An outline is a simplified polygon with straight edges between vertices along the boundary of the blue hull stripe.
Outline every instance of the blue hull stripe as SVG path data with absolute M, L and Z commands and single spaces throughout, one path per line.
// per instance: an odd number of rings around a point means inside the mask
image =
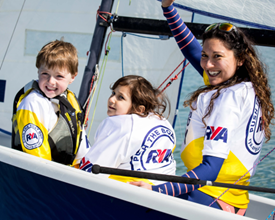
M 48 219 L 67 219 L 117 219 L 121 220 L 126 219 L 151 219 L 181 219 L 176 217 L 128 202 L 109 196 L 69 184 L 37 174 L 0 162 L 0 168 L 1 172 L 0 179 L 0 213 L 1 219 L 18 219 L 22 220 L 37 219 L 41 220 Z

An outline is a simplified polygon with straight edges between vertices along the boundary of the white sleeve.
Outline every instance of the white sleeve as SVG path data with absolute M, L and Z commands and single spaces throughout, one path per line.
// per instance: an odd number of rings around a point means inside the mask
M 218 157 L 226 159 L 229 153 L 231 144 L 234 140 L 235 132 L 237 132 L 242 113 L 243 97 L 237 93 L 229 89 L 221 93 L 219 97 L 215 101 L 215 103 L 211 115 L 205 119 L 207 126 L 205 131 L 203 155 L 206 155 Z
M 93 145 L 85 157 L 85 161 L 89 160 L 93 164 L 97 164 L 103 166 L 117 167 L 124 162 L 125 158 L 128 158 L 130 155 L 129 147 L 133 124 L 133 120 L 131 115 L 123 115 L 119 116 L 114 116 L 106 118 L 100 125 L 96 133 L 95 141 Z

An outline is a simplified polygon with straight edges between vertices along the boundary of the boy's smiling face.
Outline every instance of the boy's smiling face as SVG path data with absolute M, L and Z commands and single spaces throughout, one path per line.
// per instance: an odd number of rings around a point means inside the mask
M 41 65 L 41 66 L 38 70 L 39 87 L 44 93 L 48 98 L 53 98 L 61 94 L 67 89 L 68 85 L 72 83 L 76 77 L 77 73 L 73 76 L 71 74 L 68 70 L 69 69 L 65 68 L 61 69 L 57 67 L 52 69 L 48 69 L 46 65 Z

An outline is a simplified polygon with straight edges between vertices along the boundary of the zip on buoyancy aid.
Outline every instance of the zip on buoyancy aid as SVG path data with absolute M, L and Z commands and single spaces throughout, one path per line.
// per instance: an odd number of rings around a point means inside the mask
M 66 89 L 67 95 L 67 99 L 65 94 L 62 94 L 52 99 L 57 99 L 59 102 L 59 112 L 57 112 L 58 120 L 55 126 L 48 135 L 48 139 L 51 150 L 52 160 L 66 165 L 72 164 L 74 160 L 81 142 L 82 130 L 84 119 L 84 112 L 74 94 L 70 91 Z M 12 142 L 12 148 L 23 151 L 20 140 L 19 132 L 17 126 L 16 114 L 17 108 L 24 97 L 25 97 L 33 90 L 35 90 L 42 95 L 47 98 L 43 92 L 40 89 L 37 82 L 33 80 L 20 90 L 15 97 L 13 105 Z

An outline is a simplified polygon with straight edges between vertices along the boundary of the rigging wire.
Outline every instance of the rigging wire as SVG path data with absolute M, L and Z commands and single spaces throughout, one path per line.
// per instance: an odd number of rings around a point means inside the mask
M 84 126 L 86 129 L 88 121 L 88 117 L 93 100 L 98 83 L 99 74 L 98 69 L 98 64 L 96 64 L 95 69 L 95 73 L 92 78 L 89 94 L 89 95 L 86 102 L 85 103 L 83 107 L 85 110 L 85 106 L 88 105 L 88 108 L 86 109 L 84 121 Z
M 98 11 L 100 10 L 98 8 L 97 14 L 98 16 L 104 20 L 104 21 L 108 23 L 108 20 L 103 16 L 100 14 L 104 14 L 113 15 L 109 12 Z
M 84 110 L 87 104 L 88 105 L 89 105 L 89 101 L 91 97 L 93 88 L 94 85 L 93 85 L 96 80 L 97 80 L 97 76 L 96 76 L 98 69 L 98 64 L 96 64 L 96 68 L 95 72 L 96 72 L 94 76 L 92 77 L 89 93 L 89 95 L 86 101 L 83 106 Z
M 107 62 L 110 49 L 110 45 L 112 34 L 114 32 L 115 32 L 111 27 L 111 30 L 109 34 L 108 35 L 105 45 L 105 54 L 100 71 L 100 82 L 99 89 L 97 95 L 96 102 L 95 104 L 93 113 L 89 129 L 88 134 L 87 133 L 89 139 L 90 131 L 91 133 L 91 128 L 93 123 L 95 114 L 98 101 L 100 92 L 101 90 L 102 83 L 104 76 Z M 108 42 L 108 46 L 106 46 L 107 44 Z M 101 75 L 102 70 L 103 72 Z
M 1 70 L 6 56 L 10 45 L 11 43 L 11 41 L 15 32 L 16 28 L 22 12 L 25 4 L 26 0 L 24 0 L 24 1 L 23 3 L 19 14 L 15 25 L 10 39 L 6 50 L 1 64 L 0 69 Z
M 89 94 L 87 99 L 83 107 L 84 109 L 87 104 L 88 106 L 88 107 L 85 112 L 84 127 L 87 127 L 88 119 L 89 121 L 88 116 L 90 111 L 91 105 L 93 101 L 94 96 L 97 86 L 99 77 L 98 68 L 98 64 L 96 64 L 95 69 L 95 73 L 93 77 L 92 78 L 90 86 Z M 97 20 L 99 16 L 102 19 L 107 23 L 109 23 L 108 20 L 103 16 L 105 15 L 107 17 L 105 14 L 112 16 L 113 15 L 109 12 L 100 11 L 100 5 L 98 11 L 97 9 L 96 20 Z M 105 55 L 106 53 L 106 45 L 105 47 Z M 90 50 L 89 52 L 88 50 L 87 55 L 89 55 Z M 97 83 L 94 85 L 95 81 Z M 103 15 L 101 15 L 102 13 Z M 119 5 L 119 2 L 118 3 Z M 118 7 L 117 8 L 118 10 Z M 109 35 L 108 36 L 109 38 Z
M 138 37 L 150 39 L 163 40 L 159 37 L 152 37 L 144 36 L 136 34 L 125 32 L 125 34 L 132 35 Z
M 86 122 L 88 121 L 88 117 L 93 99 L 95 94 L 95 90 L 96 90 L 99 79 L 100 77 L 100 82 L 96 100 L 92 117 L 87 135 L 88 139 L 89 137 L 93 123 L 96 110 L 102 83 L 104 76 L 105 71 L 109 53 L 110 49 L 110 44 L 113 31 L 114 32 L 115 32 L 113 28 L 112 29 L 112 25 L 110 22 L 110 28 L 111 30 L 107 37 L 105 45 L 105 52 L 104 50 L 105 55 L 103 59 L 102 64 L 100 68 L 100 71 L 97 78 L 97 82 L 93 90 L 89 92 L 93 92 L 90 104 L 89 103 L 88 111 L 86 111 Z M 111 19 L 113 16 L 114 15 L 108 12 L 100 11 L 99 12 L 100 7 L 97 12 L 97 15 L 101 18 L 106 22 L 109 23 L 109 21 L 103 16 L 100 14 L 106 14 L 110 15 Z M 118 8 L 120 1 L 121 0 L 119 0 L 116 8 L 115 14 L 117 14 Z M 102 70 L 104 72 L 101 74 Z M 89 93 L 89 97 L 91 96 Z M 108 47 L 107 45 L 108 42 Z
M 120 0 L 118 0 L 118 1 L 115 13 L 117 14 L 120 2 Z
M 179 69 L 177 68 L 187 59 L 184 59 L 172 72 L 161 84 L 158 88 L 159 90 L 160 88 L 165 82 L 166 80 L 167 82 L 168 78 L 170 78 L 172 74 L 177 70 L 175 69 Z
M 170 80 L 167 84 L 162 90 L 161 93 L 165 91 L 163 90 L 165 90 L 171 85 L 173 81 L 178 79 L 179 73 L 180 75 L 184 69 L 189 65 L 189 61 L 178 73 L 178 74 L 177 74 L 172 78 Z M 184 59 L 183 63 L 185 61 Z
M 189 65 L 190 62 L 189 61 L 186 65 L 186 59 L 184 59 L 175 69 L 164 81 L 159 87 L 158 89 L 163 85 L 165 81 L 167 81 L 170 76 L 174 73 L 179 66 L 183 63 L 185 64 L 183 68 L 172 78 L 170 80 L 165 87 L 165 88 L 162 89 L 161 93 L 163 93 L 165 89 L 166 89 L 171 85 L 173 81 L 178 79 L 179 74 L 183 73 L 182 74 L 181 81 L 178 92 L 179 93 L 178 96 L 177 103 L 174 116 L 173 124 L 172 125 L 174 129 L 175 127 L 176 121 L 179 110 L 178 109 L 179 100 L 180 100 L 181 88 L 184 75 L 185 68 Z M 181 137 L 184 141 L 184 135 L 183 137 L 184 132 L 182 132 L 182 128 L 181 124 L 182 124 L 180 120 L 179 123 Z

